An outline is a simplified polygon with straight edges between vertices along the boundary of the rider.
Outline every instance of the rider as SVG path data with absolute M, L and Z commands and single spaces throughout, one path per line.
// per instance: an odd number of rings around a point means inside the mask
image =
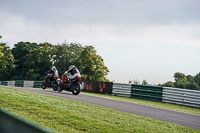
M 63 75 L 68 78 L 69 84 L 69 86 L 73 85 L 71 84 L 71 80 L 75 79 L 78 75 L 79 76 L 81 77 L 79 70 L 77 69 L 78 68 L 73 65 L 71 65 L 70 64 L 69 69 L 70 70 L 66 71 L 65 72 Z
M 50 84 L 50 80 L 55 76 L 58 76 L 58 72 L 55 66 L 51 66 L 53 67 L 48 71 L 44 73 L 48 73 L 52 75 L 48 75 L 47 78 L 47 79 Z

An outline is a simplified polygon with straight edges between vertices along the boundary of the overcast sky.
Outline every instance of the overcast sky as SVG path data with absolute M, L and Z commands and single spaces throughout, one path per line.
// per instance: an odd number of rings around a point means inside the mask
M 117 83 L 127 83 L 131 80 L 137 80 L 141 83 L 144 79 L 150 84 L 155 84 L 164 83 L 168 81 L 174 81 L 174 73 L 179 72 L 194 76 L 200 72 L 200 0 L 0 0 L 0 33 L 2 42 L 7 42 L 12 49 L 17 42 L 24 41 L 40 43 L 47 42 L 54 44 L 62 43 L 66 40 L 68 43 L 77 42 L 83 45 L 90 45 L 94 46 L 98 53 L 104 60 L 105 65 L 109 70 L 108 79 Z

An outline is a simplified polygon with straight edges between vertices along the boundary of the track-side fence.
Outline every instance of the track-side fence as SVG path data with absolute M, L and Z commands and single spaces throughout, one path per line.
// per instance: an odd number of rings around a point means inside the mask
M 113 86 L 112 95 L 126 97 L 131 97 L 131 85 L 129 84 L 113 83 Z
M 157 101 L 174 104 L 182 105 L 187 106 L 196 107 L 200 108 L 200 91 L 194 90 L 185 89 L 177 88 L 164 87 L 156 86 L 141 85 L 131 84 L 133 85 L 127 84 L 113 83 L 113 91 L 112 95 L 127 97 L 131 97 L 132 98 L 148 100 Z
M 177 104 L 182 105 L 196 107 L 200 107 L 200 91 L 186 89 L 174 88 L 167 87 L 163 87 L 163 95 L 162 102 Z
M 166 87 L 156 86 L 141 85 L 133 84 L 127 84 L 117 83 L 113 83 L 112 89 L 112 93 L 111 95 L 119 96 L 123 97 L 127 97 L 139 99 L 149 100 L 175 104 L 187 106 L 196 107 L 200 108 L 200 91 L 194 90 L 185 89 L 175 88 Z M 17 80 L 15 81 L 0 81 L 1 86 L 2 85 L 11 86 L 24 87 L 41 88 L 42 86 L 43 81 L 31 81 L 21 80 Z
M 35 81 L 21 80 L 17 80 L 13 81 L 0 81 L 0 85 L 12 86 L 19 87 L 26 87 L 37 88 L 41 88 L 42 86 L 43 81 Z

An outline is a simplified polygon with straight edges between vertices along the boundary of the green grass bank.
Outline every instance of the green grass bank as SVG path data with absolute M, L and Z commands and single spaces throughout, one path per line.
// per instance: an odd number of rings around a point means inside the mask
M 199 133 L 200 131 L 196 129 L 190 128 L 167 122 L 165 122 L 150 118 L 119 111 L 104 107 L 91 104 L 63 98 L 41 94 L 7 87 L 0 86 L 0 107 L 11 111 L 20 116 L 24 119 L 45 127 L 52 129 L 56 132 L 67 133 L 80 133 L 84 132 L 93 133 L 123 133 L 121 132 L 131 133 L 135 132 L 136 133 L 169 133 Z M 87 94 L 86 92 L 82 94 Z

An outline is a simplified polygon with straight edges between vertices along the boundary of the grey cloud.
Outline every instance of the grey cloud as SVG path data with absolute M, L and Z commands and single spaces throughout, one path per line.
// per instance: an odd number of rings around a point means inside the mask
M 119 0 L 97 0 L 93 1 L 89 0 L 58 0 L 60 1 L 48 0 L 35 1 L 25 0 L 1 0 L 0 5 L 0 10 L 4 10 L 14 14 L 20 15 L 25 18 L 29 21 L 37 21 L 41 23 L 52 24 L 56 24 L 61 25 L 71 23 L 78 23 L 95 24 L 100 23 L 123 24 L 167 24 L 176 22 L 179 23 L 187 23 L 191 21 L 200 21 L 200 7 L 199 9 L 200 1 L 198 0 L 169 0 L 165 1 L 155 0 Z

